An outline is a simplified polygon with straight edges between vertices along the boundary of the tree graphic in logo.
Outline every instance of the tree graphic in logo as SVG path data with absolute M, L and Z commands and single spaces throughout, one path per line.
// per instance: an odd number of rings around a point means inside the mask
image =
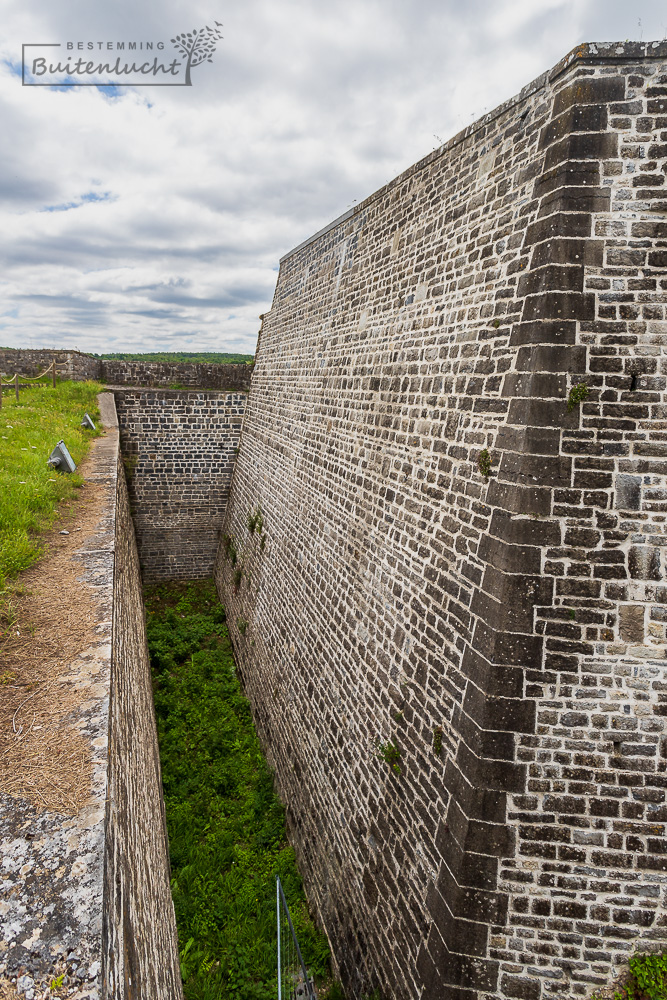
M 191 86 L 191 78 L 190 73 L 191 69 L 206 61 L 212 62 L 211 57 L 216 49 L 217 42 L 223 38 L 220 30 L 222 26 L 220 22 L 214 21 L 215 27 L 206 26 L 200 30 L 195 29 L 190 33 L 180 34 L 170 40 L 186 59 L 185 85 Z

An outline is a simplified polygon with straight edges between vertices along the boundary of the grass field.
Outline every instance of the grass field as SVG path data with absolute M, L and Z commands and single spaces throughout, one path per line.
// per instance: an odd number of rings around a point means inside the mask
M 88 450 L 90 439 L 100 433 L 80 428 L 81 419 L 86 411 L 98 422 L 96 394 L 103 388 L 96 383 L 62 381 L 53 389 L 48 382 L 21 390 L 17 404 L 13 390 L 4 389 L 0 414 L 0 591 L 4 588 L 7 580 L 33 563 L 43 550 L 38 533 L 53 524 L 60 503 L 72 496 L 82 482 L 78 474 L 59 473 L 47 465 L 47 460 L 57 442 L 63 439 L 75 462 L 79 464 Z
M 272 775 L 263 757 L 246 700 L 237 678 L 223 610 L 212 582 L 196 584 L 159 585 L 146 590 L 147 620 L 172 871 L 172 889 L 178 929 L 185 997 L 189 1000 L 273 1000 L 277 996 L 276 953 L 275 875 L 280 875 L 307 965 L 312 973 L 325 975 L 328 968 L 328 943 L 310 921 L 293 851 L 286 841 L 283 809 L 274 792 Z

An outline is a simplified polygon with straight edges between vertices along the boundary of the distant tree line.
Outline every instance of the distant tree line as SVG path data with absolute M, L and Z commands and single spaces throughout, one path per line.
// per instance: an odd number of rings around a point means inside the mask
M 218 353 L 212 352 L 166 352 L 146 353 L 119 352 L 113 353 L 92 354 L 93 356 L 101 359 L 169 363 L 183 362 L 187 363 L 224 364 L 234 363 L 241 364 L 246 364 L 254 361 L 254 356 L 250 354 Z

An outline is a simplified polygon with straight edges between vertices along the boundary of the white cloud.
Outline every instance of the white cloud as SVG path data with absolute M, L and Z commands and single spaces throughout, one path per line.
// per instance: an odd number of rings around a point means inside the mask
M 325 6 L 310 0 L 251 0 L 218 13 L 198 0 L 186 12 L 172 0 L 158 6 L 143 0 L 100 5 L 78 0 L 56 5 L 39 0 L 20 5 L 0 3 L 3 18 L 0 83 L 0 343 L 61 345 L 93 350 L 206 348 L 253 351 L 259 314 L 270 306 L 279 256 L 558 61 L 579 41 L 665 35 L 663 4 L 588 0 L 473 0 L 464 5 L 452 0 L 333 0 Z M 92 87 L 61 91 L 23 87 L 15 72 L 23 41 L 165 40 L 216 19 L 225 23 L 214 61 L 193 70 L 193 87 L 121 90 L 112 98 Z

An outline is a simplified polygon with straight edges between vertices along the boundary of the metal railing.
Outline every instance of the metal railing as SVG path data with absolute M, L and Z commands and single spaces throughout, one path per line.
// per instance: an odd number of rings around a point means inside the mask
M 276 882 L 277 929 L 278 1000 L 317 1000 L 312 981 L 308 975 L 280 880 L 277 875 Z M 286 918 L 287 927 L 283 933 L 281 925 L 285 922 L 281 918 Z

